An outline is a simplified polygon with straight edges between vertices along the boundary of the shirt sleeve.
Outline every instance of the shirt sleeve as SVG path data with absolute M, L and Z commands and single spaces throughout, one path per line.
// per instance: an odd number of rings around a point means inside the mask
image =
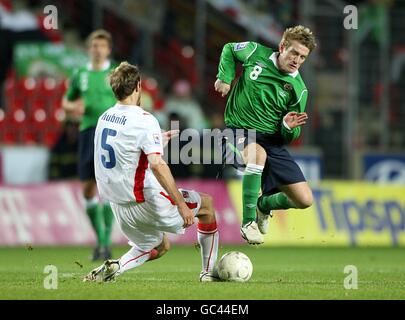
M 218 70 L 217 78 L 230 85 L 235 77 L 236 67 L 236 63 L 239 62 L 243 63 L 249 59 L 252 54 L 256 51 L 258 44 L 254 42 L 242 42 L 238 43 L 227 43 L 223 48 L 220 59 Z
M 308 91 L 307 89 L 303 89 L 299 97 L 297 97 L 297 101 L 293 101 L 293 104 L 289 106 L 288 112 L 295 111 L 299 113 L 300 113 L 305 111 L 308 95 Z M 281 134 L 284 140 L 288 143 L 289 143 L 299 138 L 301 133 L 301 128 L 300 126 L 295 128 L 291 130 L 287 129 L 282 123 L 281 128 Z
M 76 100 L 80 97 L 79 78 L 79 74 L 78 70 L 76 70 L 71 77 L 69 82 L 69 86 L 65 94 L 65 96 L 68 101 L 72 101 Z
M 147 155 L 155 153 L 163 155 L 163 145 L 161 129 L 157 120 L 155 117 L 149 114 L 150 115 L 145 115 L 145 128 L 140 147 L 141 147 L 142 151 Z
M 295 128 L 290 130 L 288 129 L 282 124 L 281 127 L 281 134 L 283 138 L 286 143 L 289 143 L 299 138 L 299 137 L 301 133 L 301 127 L 299 126 Z

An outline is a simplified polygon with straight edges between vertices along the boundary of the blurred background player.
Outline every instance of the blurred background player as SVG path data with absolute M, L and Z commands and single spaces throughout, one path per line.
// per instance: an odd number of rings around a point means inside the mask
M 115 103 L 114 95 L 108 81 L 108 75 L 113 68 L 113 64 L 109 59 L 112 48 L 112 38 L 109 32 L 100 29 L 93 32 L 88 36 L 87 41 L 88 52 L 90 60 L 88 64 L 76 70 L 71 79 L 69 87 L 63 99 L 63 107 L 67 114 L 78 113 L 82 113 L 79 138 L 79 154 L 78 165 L 79 177 L 82 183 L 82 187 L 86 210 L 97 237 L 97 245 L 91 258 L 94 261 L 100 259 L 109 259 L 111 256 L 111 236 L 113 221 L 113 216 L 109 204 L 99 204 L 96 184 L 94 172 L 94 133 L 98 118 L 103 112 Z
M 243 73 L 232 89 L 228 98 L 224 117 L 226 126 L 233 130 L 233 140 L 235 145 L 230 148 L 241 154 L 244 164 L 244 174 L 242 184 L 243 210 L 243 218 L 240 235 L 251 244 L 263 244 L 263 235 L 268 231 L 268 218 L 273 209 L 306 208 L 312 205 L 312 193 L 300 169 L 283 145 L 299 138 L 301 131 L 300 126 L 306 123 L 307 117 L 305 110 L 308 95 L 308 91 L 298 71 L 310 53 L 316 46 L 314 35 L 308 28 L 297 26 L 285 30 L 277 52 L 260 44 L 253 42 L 229 43 L 224 46 L 220 60 L 215 88 L 224 98 L 231 89 L 231 83 L 235 77 L 236 61 L 243 63 Z M 253 129 L 252 135 L 247 130 L 236 130 L 238 129 Z M 259 199 L 260 187 L 264 194 Z M 258 213 L 258 223 L 256 223 L 256 208 Z
M 191 226 L 194 222 L 194 217 L 198 217 L 198 242 L 201 248 L 202 266 L 200 281 L 216 281 L 217 279 L 213 274 L 213 269 L 217 256 L 219 235 L 217 229 L 213 204 L 210 196 L 189 190 L 178 189 L 168 166 L 162 158 L 164 145 L 169 141 L 171 137 L 178 134 L 176 130 L 165 132 L 163 142 L 160 126 L 155 117 L 141 108 L 141 81 L 138 68 L 124 61 L 111 74 L 111 87 L 118 101 L 114 106 L 106 111 L 99 119 L 95 133 L 95 174 L 100 195 L 104 199 L 109 201 L 122 232 L 130 241 L 132 248 L 118 260 L 108 260 L 85 277 L 84 281 L 112 281 L 119 274 L 141 265 L 146 261 L 159 258 L 169 250 L 169 243 L 165 233 L 184 234 L 184 228 Z

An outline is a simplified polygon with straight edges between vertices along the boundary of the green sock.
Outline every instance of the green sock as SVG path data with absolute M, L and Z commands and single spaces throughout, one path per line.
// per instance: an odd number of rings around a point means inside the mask
M 103 216 L 105 225 L 104 234 L 104 246 L 110 246 L 112 242 L 111 239 L 112 230 L 114 219 L 114 215 L 111 208 L 109 203 L 104 203 L 102 207 L 103 209 Z
M 268 213 L 272 210 L 283 209 L 295 208 L 296 206 L 284 193 L 280 192 L 279 193 L 268 196 L 263 196 L 259 198 L 258 203 L 259 209 L 264 213 Z
M 93 199 L 92 200 L 86 201 L 86 212 L 91 222 L 92 227 L 96 234 L 98 246 L 102 246 L 104 242 L 104 224 L 103 220 L 102 211 L 97 202 Z
M 256 208 L 260 190 L 261 184 L 261 177 L 263 170 L 263 166 L 255 165 L 248 164 L 245 171 L 242 182 L 242 188 L 243 210 L 243 218 L 242 225 L 252 221 L 256 221 Z

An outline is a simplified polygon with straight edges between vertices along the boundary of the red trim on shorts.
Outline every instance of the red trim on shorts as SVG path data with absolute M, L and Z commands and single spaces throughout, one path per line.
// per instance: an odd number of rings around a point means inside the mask
M 146 201 L 145 200 L 143 191 L 144 187 L 144 182 L 146 169 L 148 168 L 148 162 L 147 157 L 143 151 L 142 150 L 140 157 L 136 171 L 134 181 L 134 195 L 137 203 Z
M 193 209 L 197 208 L 198 204 L 194 202 L 186 202 L 186 206 L 187 205 L 189 209 Z M 163 192 L 161 192 L 159 193 L 170 201 L 172 205 L 176 205 L 172 198 L 168 195 Z
M 145 155 L 148 156 L 152 154 L 162 155 L 161 154 L 160 152 L 152 152 Z
M 187 205 L 189 209 L 193 209 L 197 208 L 197 203 L 191 202 L 186 202 L 186 206 Z
M 136 257 L 129 260 L 122 265 L 122 267 L 123 267 L 130 262 L 139 258 L 147 254 L 150 254 L 150 252 L 146 252 Z
M 163 192 L 160 192 L 160 194 L 170 201 L 170 202 L 172 205 L 176 205 L 172 198 L 168 195 Z

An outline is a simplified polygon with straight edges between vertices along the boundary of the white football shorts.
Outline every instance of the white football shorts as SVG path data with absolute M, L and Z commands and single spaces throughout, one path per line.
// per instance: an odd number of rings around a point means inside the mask
M 148 190 L 148 194 L 153 196 L 147 199 L 153 199 L 141 203 L 121 204 L 110 203 L 113 212 L 120 228 L 123 233 L 129 240 L 129 244 L 143 251 L 149 251 L 161 244 L 165 232 L 177 234 L 182 234 L 186 231 L 183 227 L 184 222 L 178 211 L 177 206 L 173 203 L 171 199 L 164 191 L 154 190 Z M 198 192 L 191 190 L 178 189 L 183 196 L 185 201 L 196 216 L 201 206 L 201 197 Z

